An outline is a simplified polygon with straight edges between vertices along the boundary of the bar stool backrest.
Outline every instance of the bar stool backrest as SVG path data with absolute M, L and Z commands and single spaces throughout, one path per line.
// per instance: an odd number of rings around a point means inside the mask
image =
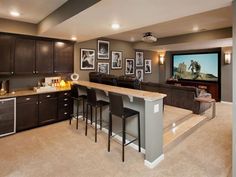
M 87 88 L 87 103 L 91 105 L 96 105 L 97 100 L 96 96 L 96 92 L 95 89 L 91 89 Z
M 109 93 L 110 105 L 110 110 L 111 114 L 121 117 L 123 116 L 124 112 L 123 100 L 122 96 L 117 94 L 111 93 Z
M 78 98 L 79 97 L 78 90 L 78 86 L 76 85 L 72 85 L 71 92 L 71 97 L 74 98 Z

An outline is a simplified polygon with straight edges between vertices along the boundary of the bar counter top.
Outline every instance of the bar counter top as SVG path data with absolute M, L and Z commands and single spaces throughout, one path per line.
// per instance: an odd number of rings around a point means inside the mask
M 145 91 L 141 90 L 131 89 L 122 87 L 106 85 L 104 84 L 97 83 L 86 81 L 74 81 L 73 84 L 76 84 L 90 88 L 92 88 L 105 91 L 106 92 L 111 92 L 120 94 L 125 95 L 127 95 L 133 97 L 141 98 L 148 101 L 153 101 L 162 99 L 167 96 L 166 95 L 161 93 Z

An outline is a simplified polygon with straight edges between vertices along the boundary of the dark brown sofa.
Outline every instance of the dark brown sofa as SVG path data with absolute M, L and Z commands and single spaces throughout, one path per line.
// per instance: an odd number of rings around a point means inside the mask
M 202 97 L 211 97 L 211 95 L 209 94 L 200 94 L 200 90 L 195 87 L 189 86 L 177 86 L 168 84 L 164 84 L 147 82 L 146 83 L 142 82 L 141 89 L 147 91 L 151 91 L 156 92 L 163 93 L 167 95 L 168 96 L 164 98 L 164 104 L 190 110 L 195 114 L 200 114 L 202 113 L 211 107 L 211 104 L 209 103 L 200 102 L 195 100 L 195 98 Z
M 195 98 L 202 97 L 211 97 L 211 95 L 207 94 L 201 95 L 199 90 L 195 87 L 189 86 L 178 86 L 167 84 L 156 83 L 146 82 L 139 82 L 139 80 L 134 77 L 128 76 L 119 76 L 119 77 L 112 75 L 104 74 L 97 72 L 90 72 L 89 74 L 89 78 L 91 82 L 101 83 L 104 84 L 118 86 L 127 88 L 138 89 L 155 92 L 163 93 L 167 95 L 168 96 L 164 98 L 164 104 L 190 110 L 194 112 L 193 113 L 197 114 L 201 114 L 202 113 L 211 107 L 210 103 L 196 101 Z

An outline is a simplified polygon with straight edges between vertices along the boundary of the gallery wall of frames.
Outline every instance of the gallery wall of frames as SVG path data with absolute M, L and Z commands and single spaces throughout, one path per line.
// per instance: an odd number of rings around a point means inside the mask
M 116 73 L 120 75 L 129 75 L 136 76 L 140 81 L 144 81 L 148 76 L 152 74 L 152 70 L 153 60 L 149 55 L 144 55 L 148 52 L 140 51 L 132 49 L 132 55 L 130 51 L 126 52 L 126 51 L 122 45 L 117 45 L 114 47 L 112 46 L 113 43 L 108 40 L 96 40 L 96 48 L 90 47 L 92 48 L 82 47 L 80 46 L 79 51 L 80 49 L 80 71 L 97 71 L 102 73 L 111 74 Z

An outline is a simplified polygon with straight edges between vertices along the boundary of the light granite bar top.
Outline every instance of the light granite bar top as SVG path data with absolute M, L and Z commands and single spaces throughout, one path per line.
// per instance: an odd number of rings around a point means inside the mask
M 64 91 L 68 91 L 71 89 L 69 88 L 56 88 L 58 89 L 54 91 L 42 92 L 38 93 L 33 90 L 25 90 L 15 91 L 15 93 L 8 93 L 4 95 L 0 96 L 0 99 L 10 98 L 15 97 L 26 96 L 35 95 L 42 94 L 51 93 Z
M 127 95 L 133 97 L 141 98 L 148 101 L 153 101 L 162 99 L 167 96 L 164 94 L 159 93 L 155 92 L 152 92 L 140 90 L 125 88 L 124 87 L 112 86 L 104 84 L 97 83 L 86 81 L 74 81 L 73 84 L 76 84 L 90 88 L 92 88 L 105 91 L 106 92 L 111 92 L 120 94 L 125 95 Z

